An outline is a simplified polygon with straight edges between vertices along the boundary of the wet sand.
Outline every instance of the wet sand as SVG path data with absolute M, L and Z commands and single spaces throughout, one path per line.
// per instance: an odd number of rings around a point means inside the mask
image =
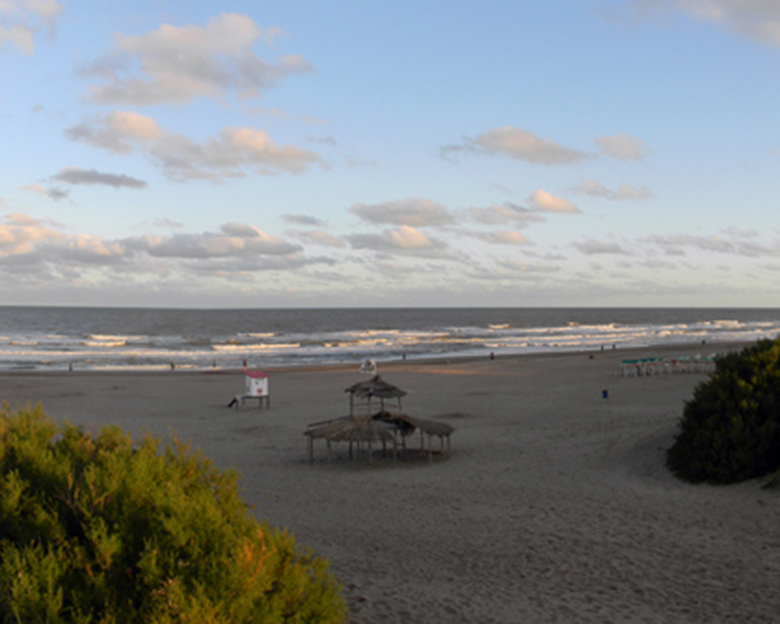
M 258 515 L 291 530 L 299 541 L 330 560 L 333 573 L 342 581 L 353 622 L 485 623 L 499 622 L 776 622 L 780 616 L 780 492 L 762 490 L 756 480 L 727 488 L 679 483 L 663 467 L 663 451 L 672 443 L 684 402 L 705 375 L 687 374 L 632 378 L 616 377 L 621 358 L 707 354 L 727 347 L 715 344 L 579 354 L 532 356 L 445 362 L 406 362 L 379 366 L 384 379 L 408 391 L 403 410 L 414 417 L 441 419 L 455 427 L 451 454 L 426 461 L 393 462 L 376 455 L 374 462 L 347 460 L 346 446 L 334 446 L 334 460 L 327 466 L 324 442 L 315 443 L 315 463 L 309 464 L 305 425 L 348 413 L 347 387 L 366 378 L 354 367 L 270 371 L 271 409 L 258 410 L 254 403 L 238 411 L 225 406 L 244 387 L 241 372 L 191 373 L 0 373 L 0 399 L 13 405 L 40 401 L 51 416 L 94 428 L 113 422 L 139 436 L 143 431 L 190 440 L 219 466 L 238 468 L 245 497 Z

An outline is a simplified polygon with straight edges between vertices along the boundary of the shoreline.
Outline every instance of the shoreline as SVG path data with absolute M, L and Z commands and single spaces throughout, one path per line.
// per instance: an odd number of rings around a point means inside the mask
M 539 352 L 507 353 L 495 352 L 495 360 L 501 360 L 527 358 L 548 358 L 584 355 L 588 356 L 645 353 L 652 350 L 657 350 L 665 353 L 676 350 L 713 352 L 713 347 L 721 347 L 714 352 L 738 350 L 755 343 L 755 341 L 711 341 L 703 344 L 699 342 L 692 342 L 608 348 Z M 92 375 L 99 376 L 122 375 L 155 376 L 162 375 L 234 375 L 243 373 L 243 368 L 205 368 L 201 369 L 179 368 L 172 370 L 161 368 L 153 370 L 137 369 L 129 367 L 106 370 L 91 369 L 57 370 L 8 370 L 0 369 L 0 377 L 33 375 L 46 376 L 83 376 Z M 460 357 L 456 354 L 445 356 L 417 357 L 405 360 L 397 359 L 377 362 L 378 368 L 396 369 L 411 366 L 445 365 L 483 361 L 490 358 L 489 353 L 481 356 L 468 355 Z M 340 362 L 330 363 L 274 366 L 248 366 L 247 370 L 261 370 L 274 373 L 309 372 L 332 370 L 354 371 L 363 361 L 356 361 L 348 363 Z

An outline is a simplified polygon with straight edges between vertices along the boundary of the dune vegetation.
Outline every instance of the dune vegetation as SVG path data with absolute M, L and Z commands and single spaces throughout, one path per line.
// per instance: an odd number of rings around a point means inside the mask
M 36 622 L 167 623 L 178 622 L 342 622 L 346 616 L 340 587 L 327 570 L 327 562 L 297 545 L 292 535 L 256 520 L 240 496 L 237 472 L 217 470 L 210 461 L 177 440 L 165 445 L 149 435 L 136 443 L 118 427 L 107 427 L 94 434 L 67 423 L 59 427 L 37 407 L 12 411 L 7 407 L 0 411 L 0 622 Z
M 667 465 L 679 478 L 691 482 L 706 482 L 714 484 L 726 484 L 762 477 L 768 477 L 767 486 L 774 487 L 780 485 L 780 377 L 780 339 L 760 341 L 738 352 L 720 356 L 716 360 L 716 369 L 709 379 L 696 387 L 693 398 L 686 403 L 680 423 L 681 430 L 666 456 Z

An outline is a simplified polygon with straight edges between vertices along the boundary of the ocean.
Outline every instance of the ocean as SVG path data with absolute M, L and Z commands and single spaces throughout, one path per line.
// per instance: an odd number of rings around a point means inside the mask
M 780 309 L 558 308 L 295 309 L 223 310 L 45 307 L 0 307 L 0 371 L 107 370 L 149 370 L 174 368 L 191 370 L 252 368 L 348 363 L 441 357 L 451 358 L 508 354 L 569 352 L 658 345 L 750 341 L 780 334 Z

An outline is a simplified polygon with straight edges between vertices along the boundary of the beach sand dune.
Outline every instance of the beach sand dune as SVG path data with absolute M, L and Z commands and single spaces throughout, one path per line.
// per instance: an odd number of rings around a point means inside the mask
M 41 401 L 49 415 L 93 428 L 114 422 L 138 435 L 144 431 L 188 439 L 221 467 L 237 467 L 246 500 L 256 506 L 256 514 L 292 531 L 301 542 L 331 560 L 332 570 L 343 583 L 353 622 L 677 622 L 777 622 L 780 618 L 780 494 L 762 489 L 755 481 L 727 487 L 694 486 L 676 481 L 663 467 L 663 452 L 672 442 L 683 406 L 703 374 L 616 378 L 619 360 L 629 355 L 620 351 L 579 354 L 379 366 L 384 379 L 409 391 L 403 405 L 407 414 L 424 418 L 444 417 L 454 427 L 451 455 L 433 461 L 347 461 L 345 446 L 336 447 L 333 462 L 326 464 L 324 442 L 315 443 L 315 464 L 309 464 L 305 426 L 311 422 L 346 415 L 349 403 L 343 389 L 361 379 L 357 367 L 271 372 L 271 410 L 225 408 L 244 383 L 240 373 L 100 374 L 0 374 L 0 398 L 12 404 Z M 692 354 L 701 349 L 671 348 L 647 350 L 644 355 Z

